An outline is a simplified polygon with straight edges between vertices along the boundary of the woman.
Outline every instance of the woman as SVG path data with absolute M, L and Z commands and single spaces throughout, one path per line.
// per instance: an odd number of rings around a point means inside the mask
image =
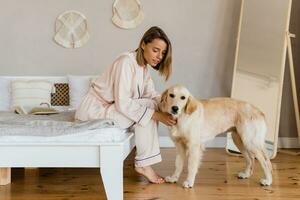
M 157 130 L 157 122 L 159 121 L 168 126 L 176 124 L 176 122 L 171 115 L 157 111 L 157 104 L 159 100 L 159 94 L 155 91 L 152 79 L 148 70 L 148 66 L 152 67 L 160 73 L 167 80 L 170 76 L 172 67 L 171 44 L 165 33 L 158 27 L 151 27 L 143 36 L 136 51 L 122 54 L 115 61 L 100 77 L 93 81 L 90 90 L 80 105 L 76 112 L 75 118 L 79 120 L 86 120 L 106 118 L 113 119 L 123 128 L 129 128 L 134 129 L 136 145 L 135 170 L 140 174 L 144 176 L 152 183 L 163 183 L 164 179 L 155 173 L 151 166 L 152 165 L 161 161 Z

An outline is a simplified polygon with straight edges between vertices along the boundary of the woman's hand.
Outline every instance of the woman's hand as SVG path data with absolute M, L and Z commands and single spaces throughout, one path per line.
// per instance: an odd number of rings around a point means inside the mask
M 177 123 L 176 119 L 173 118 L 171 114 L 167 113 L 166 113 L 155 111 L 152 117 L 153 120 L 159 121 L 163 123 L 168 126 L 172 126 L 176 124 Z

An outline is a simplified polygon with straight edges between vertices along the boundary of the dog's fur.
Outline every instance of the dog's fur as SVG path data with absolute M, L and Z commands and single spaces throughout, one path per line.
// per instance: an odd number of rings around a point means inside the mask
M 234 142 L 246 159 L 246 169 L 242 172 L 238 173 L 238 178 L 247 178 L 251 176 L 253 172 L 253 167 L 256 157 L 263 169 L 266 178 L 260 180 L 260 185 L 271 185 L 272 181 L 272 166 L 269 158 L 266 152 L 264 143 L 267 129 L 264 114 L 254 106 L 248 103 L 228 98 L 217 98 L 205 100 L 196 100 L 185 87 L 177 85 L 166 90 L 162 95 L 159 107 L 162 112 L 167 112 L 177 119 L 177 124 L 169 127 L 170 135 L 176 147 L 177 153 L 175 165 L 176 169 L 173 175 L 166 177 L 166 181 L 172 183 L 177 182 L 182 171 L 185 159 L 187 156 L 188 168 L 188 172 L 187 179 L 183 182 L 183 187 L 188 188 L 193 187 L 196 174 L 203 154 L 205 142 L 214 138 L 216 135 L 230 131 Z

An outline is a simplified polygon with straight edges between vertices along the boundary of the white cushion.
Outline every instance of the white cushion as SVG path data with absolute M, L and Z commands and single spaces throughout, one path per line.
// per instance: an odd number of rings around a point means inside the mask
M 90 87 L 92 76 L 84 76 L 68 75 L 69 89 L 70 104 L 70 108 L 76 109 L 79 105 L 87 93 Z
M 9 78 L 5 77 L 0 77 L 0 111 L 8 111 L 10 106 L 10 100 L 11 96 L 10 91 L 10 86 L 11 80 Z
M 11 103 L 12 108 L 16 107 L 17 106 L 30 106 L 34 107 L 36 106 L 40 106 L 41 103 L 46 103 L 50 105 L 51 105 L 51 91 L 52 93 L 54 87 L 52 82 L 44 80 L 13 80 L 11 84 L 11 98 L 12 102 Z

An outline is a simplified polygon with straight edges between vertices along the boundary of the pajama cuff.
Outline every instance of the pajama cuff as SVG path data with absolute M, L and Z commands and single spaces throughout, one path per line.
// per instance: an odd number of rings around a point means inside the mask
M 157 154 L 152 156 L 146 157 L 148 158 L 139 159 L 135 159 L 135 167 L 143 167 L 152 165 L 158 163 L 162 161 L 161 154 L 159 153 Z
M 151 119 L 155 111 L 156 110 L 146 107 L 145 111 L 144 112 L 140 118 L 137 122 L 139 125 L 143 126 L 143 127 L 147 125 Z

